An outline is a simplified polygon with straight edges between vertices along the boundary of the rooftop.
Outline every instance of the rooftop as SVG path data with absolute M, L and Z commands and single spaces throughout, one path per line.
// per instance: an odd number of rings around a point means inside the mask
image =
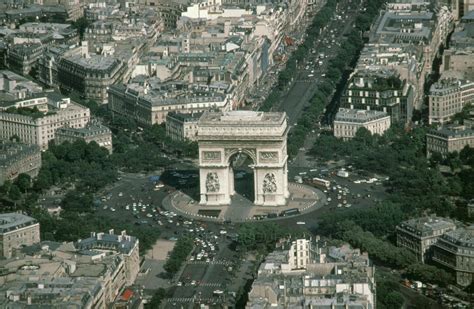
M 115 235 L 111 229 L 108 234 L 104 233 L 97 233 L 93 232 L 89 238 L 85 239 L 79 240 L 75 245 L 78 250 L 107 249 L 111 250 L 115 250 L 125 254 L 128 254 L 138 243 L 138 239 L 132 236 L 126 235 L 125 231 L 122 231 L 120 235 Z
M 91 55 L 90 57 L 86 58 L 79 55 L 75 55 L 64 58 L 68 61 L 72 62 L 85 68 L 90 70 L 94 70 L 103 71 L 108 70 L 114 67 L 119 64 L 119 60 L 109 56 Z
M 444 126 L 440 127 L 437 129 L 432 130 L 426 135 L 437 136 L 443 138 L 449 139 L 452 138 L 474 138 L 474 130 L 468 127 L 460 125 L 447 125 L 449 126 Z
M 9 166 L 16 163 L 23 158 L 33 154 L 40 154 L 40 150 L 38 146 L 19 143 L 7 141 L 0 140 L 0 167 Z
M 4 214 L 0 214 L 0 233 L 2 234 L 10 232 L 18 229 L 36 224 L 37 224 L 37 222 L 34 218 L 18 213 L 2 213 Z
M 340 108 L 335 117 L 335 122 L 344 122 L 363 123 L 384 118 L 390 116 L 385 112 L 378 111 L 372 110 L 366 110 L 354 109 Z
M 226 112 L 205 112 L 199 121 L 199 125 L 236 125 L 243 126 L 246 124 L 271 125 L 276 125 L 280 126 L 286 118 L 286 114 L 279 112 L 267 112 L 245 111 L 230 111 Z
M 438 231 L 449 229 L 455 229 L 456 227 L 453 221 L 447 218 L 437 217 L 422 217 L 408 220 L 401 223 L 398 227 L 402 229 L 407 230 L 420 236 L 430 236 L 434 235 Z
M 65 127 L 59 128 L 56 132 L 57 135 L 62 135 L 60 134 L 67 135 L 71 135 L 83 137 L 86 136 L 90 136 L 107 133 L 111 133 L 110 129 L 106 126 L 98 122 L 90 121 L 85 127 L 81 128 L 75 128 Z
M 457 90 L 465 86 L 472 86 L 474 89 L 474 82 L 458 79 L 450 78 L 448 79 L 442 79 L 439 81 L 433 84 L 430 88 L 430 95 L 445 95 Z
M 474 248 L 474 225 L 471 225 L 465 228 L 461 228 L 451 231 L 448 232 L 443 235 L 442 238 L 447 241 L 460 246 Z

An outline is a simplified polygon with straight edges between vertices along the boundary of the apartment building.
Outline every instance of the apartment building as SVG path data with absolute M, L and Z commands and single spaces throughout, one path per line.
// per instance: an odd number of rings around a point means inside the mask
M 17 178 L 20 173 L 29 174 L 32 178 L 36 177 L 41 167 L 41 153 L 40 148 L 36 145 L 30 145 L 2 140 L 0 140 L 0 186 L 7 180 L 11 181 Z
M 107 233 L 98 233 L 92 232 L 90 238 L 80 239 L 75 242 L 61 243 L 46 241 L 17 250 L 15 256 L 6 260 L 0 260 L 0 265 L 5 271 L 0 274 L 0 307 L 7 308 L 33 306 L 84 308 L 108 308 L 126 288 L 133 284 L 140 270 L 139 243 L 138 238 L 128 235 L 123 231 L 117 235 L 112 229 Z M 137 302 L 138 309 L 142 306 L 141 302 Z
M 455 230 L 447 232 L 440 238 L 433 248 L 433 261 L 451 270 L 456 275 L 456 283 L 462 286 L 468 286 L 473 282 L 474 276 L 474 267 L 472 266 L 474 263 L 474 225 L 463 228 L 459 228 Z
M 167 135 L 173 140 L 180 141 L 197 141 L 198 124 L 199 119 L 203 113 L 190 114 L 186 114 L 171 112 L 166 115 L 166 131 Z
M 259 268 L 257 277 L 253 283 L 249 293 L 246 308 L 269 308 L 273 307 L 292 308 L 374 308 L 375 300 L 375 291 L 374 268 L 371 264 L 367 254 L 352 248 L 347 244 L 340 247 L 328 247 L 320 242 L 314 243 L 305 239 L 299 239 L 269 254 Z M 303 259 L 303 263 L 299 264 L 299 259 Z M 310 255 L 307 261 L 305 254 Z M 292 260 L 298 264 L 293 265 Z
M 387 113 L 390 117 L 392 123 L 400 122 L 406 123 L 411 121 L 412 113 L 414 106 L 414 94 L 411 85 L 405 80 L 401 80 L 399 74 L 392 69 L 382 68 L 374 70 L 369 69 L 356 71 L 350 79 L 341 97 L 341 107 L 345 108 L 365 110 L 373 110 Z
M 110 129 L 104 125 L 97 121 L 91 120 L 85 127 L 81 128 L 72 128 L 64 126 L 56 130 L 55 135 L 55 144 L 61 144 L 66 141 L 72 143 L 78 140 L 84 140 L 86 143 L 95 142 L 100 146 L 106 148 L 110 154 L 112 151 L 112 133 Z
M 36 64 L 42 53 L 44 48 L 41 44 L 37 43 L 28 44 L 23 43 L 19 44 L 12 45 L 8 50 L 7 63 L 9 68 L 13 71 L 20 74 L 24 75 L 28 75 L 35 67 L 36 69 Z
M 11 258 L 15 251 L 21 249 L 22 246 L 29 246 L 40 242 L 40 227 L 38 222 L 34 218 L 18 213 L 2 213 L 0 216 L 0 257 L 5 258 Z
M 390 116 L 387 113 L 373 110 L 363 110 L 340 108 L 336 115 L 333 123 L 334 129 L 334 136 L 346 140 L 354 137 L 359 129 L 363 127 L 365 128 L 373 134 L 383 135 L 385 131 L 389 129 L 391 124 Z
M 95 101 L 100 104 L 106 104 L 108 101 L 108 96 L 107 89 L 114 84 L 121 82 L 125 68 L 124 64 L 119 60 L 109 56 L 91 55 L 85 55 L 85 57 L 80 55 L 73 55 L 60 58 L 58 65 L 58 80 L 60 83 L 60 88 L 65 91 L 75 91 L 86 99 Z
M 429 217 L 425 217 L 407 220 L 398 225 L 396 229 L 397 239 L 397 246 L 405 248 L 414 253 L 418 260 L 423 263 L 431 258 L 431 248 L 443 234 L 456 229 L 456 226 L 452 220 L 440 217 L 431 216 Z
M 38 104 L 43 104 L 46 110 L 43 112 L 22 112 L 14 107 L 15 105 L 9 106 L 14 108 L 8 108 L 0 112 L 0 139 L 8 140 L 13 137 L 17 137 L 22 142 L 37 145 L 42 149 L 47 149 L 49 141 L 53 140 L 55 137 L 56 130 L 64 126 L 68 126 L 71 128 L 84 128 L 90 119 L 90 110 L 87 108 L 72 102 L 69 98 L 65 98 L 55 93 L 45 93 L 44 97 L 34 100 Z M 29 109 L 34 108 L 36 104 L 28 104 Z M 17 105 L 23 102 L 16 102 Z M 28 98 L 26 101 L 31 102 Z
M 433 84 L 430 89 L 428 97 L 429 99 L 429 124 L 444 124 L 450 121 L 455 114 L 461 112 L 466 105 L 474 103 L 474 82 L 464 80 L 450 79 L 443 79 L 438 82 Z
M 449 153 L 455 152 L 460 152 L 464 147 L 468 146 L 474 149 L 474 130 L 470 127 L 458 125 L 451 125 L 447 126 L 444 126 L 434 130 L 429 131 L 426 135 L 427 156 L 430 157 L 433 152 L 437 152 L 444 156 L 445 156 Z
M 163 83 L 158 79 L 152 78 L 142 82 L 130 83 L 127 85 L 114 85 L 109 88 L 109 108 L 113 114 L 126 117 L 130 117 L 139 123 L 145 125 L 159 124 L 165 122 L 168 113 L 173 112 L 188 114 L 195 114 L 214 109 L 222 111 L 226 111 L 231 109 L 230 99 L 224 89 L 214 88 L 208 85 L 184 83 L 179 81 L 173 82 Z

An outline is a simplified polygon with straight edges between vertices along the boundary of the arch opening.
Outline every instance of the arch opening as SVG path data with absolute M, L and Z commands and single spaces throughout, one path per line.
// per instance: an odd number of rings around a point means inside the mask
M 255 200 L 255 184 L 254 165 L 255 163 L 252 157 L 250 157 L 247 153 L 243 152 L 237 152 L 229 157 L 229 192 L 232 197 L 240 196 L 251 201 L 253 203 Z

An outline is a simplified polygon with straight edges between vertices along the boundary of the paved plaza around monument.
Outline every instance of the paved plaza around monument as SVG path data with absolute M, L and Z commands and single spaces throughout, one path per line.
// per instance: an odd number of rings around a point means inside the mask
M 222 222 L 228 220 L 235 222 L 239 222 L 252 221 L 258 218 L 262 220 L 278 220 L 286 217 L 266 218 L 269 214 L 274 214 L 278 215 L 283 211 L 295 208 L 299 209 L 300 214 L 308 213 L 317 209 L 326 204 L 326 195 L 321 191 L 312 187 L 300 184 L 290 183 L 288 187 L 290 194 L 287 205 L 283 206 L 259 206 L 255 205 L 249 200 L 236 193 L 232 198 L 232 202 L 230 205 L 216 206 L 200 205 L 198 201 L 193 200 L 192 198 L 180 191 L 173 192 L 163 200 L 163 206 L 166 210 L 176 212 L 177 214 L 187 218 L 208 221 L 218 221 Z

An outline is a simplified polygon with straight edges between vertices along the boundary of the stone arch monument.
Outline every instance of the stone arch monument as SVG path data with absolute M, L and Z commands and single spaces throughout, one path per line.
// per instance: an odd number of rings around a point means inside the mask
M 243 153 L 249 156 L 253 161 L 252 168 L 254 172 L 254 179 L 255 205 L 270 206 L 276 206 L 285 205 L 289 196 L 288 187 L 287 164 L 287 141 L 288 125 L 285 113 L 272 113 L 248 111 L 232 111 L 228 112 L 207 112 L 203 114 L 198 123 L 199 164 L 200 172 L 200 205 L 230 205 L 232 196 L 235 192 L 233 170 L 230 160 L 236 153 Z

